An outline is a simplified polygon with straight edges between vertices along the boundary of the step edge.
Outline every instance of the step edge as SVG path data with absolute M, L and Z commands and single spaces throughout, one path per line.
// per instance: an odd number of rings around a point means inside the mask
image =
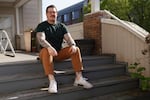
M 107 85 L 112 85 L 112 82 L 114 84 L 118 84 L 123 82 L 127 82 L 128 81 L 129 82 L 134 81 L 134 80 L 128 77 L 127 79 L 117 80 L 111 82 L 107 84 L 104 84 L 104 81 L 103 83 L 99 82 L 93 82 L 95 81 L 90 82 L 93 83 L 94 87 L 92 88 L 100 87 L 109 86 Z M 35 93 L 31 92 L 34 94 L 26 93 L 21 95 L 24 95 L 20 98 L 27 96 L 30 96 L 26 94 L 28 94 L 32 95 L 33 98 L 33 96 L 36 97 L 37 97 L 37 96 L 34 95 L 37 95 L 38 93 L 38 97 L 45 96 L 52 95 L 50 94 L 46 91 L 42 91 L 39 89 L 35 89 L 38 90 L 33 92 Z M 79 87 L 77 87 L 70 85 L 69 90 L 65 90 L 65 88 L 61 87 L 63 88 L 59 88 L 59 90 L 58 94 L 61 93 L 66 93 L 70 92 L 83 90 L 83 88 Z M 9 95 L 6 95 L 5 98 L 7 98 L 7 99 L 11 97 L 17 97 L 14 95 L 17 95 L 17 92 Z M 113 78 L 117 78 L 116 77 L 112 77 L 112 79 L 113 81 Z M 24 92 L 23 90 L 22 92 Z
M 27 74 L 23 73 L 25 74 L 21 74 L 11 75 L 11 78 L 10 75 L 6 76 L 8 75 L 4 76 L 0 76 L 0 83 L 12 82 L 15 81 L 28 80 L 41 78 L 45 78 L 46 77 L 43 72 L 39 73 L 29 74 L 30 73 Z M 92 67 L 91 68 L 89 67 L 85 68 L 83 71 L 83 73 L 93 72 L 96 71 L 109 70 L 114 69 L 123 68 L 125 67 L 120 65 L 111 67 L 110 66 L 106 67 L 107 66 L 101 67 L 96 67 L 98 66 Z M 56 73 L 56 78 L 57 76 L 66 75 L 73 75 L 74 74 L 74 70 L 72 69 L 67 69 L 65 70 L 57 70 L 53 71 Z

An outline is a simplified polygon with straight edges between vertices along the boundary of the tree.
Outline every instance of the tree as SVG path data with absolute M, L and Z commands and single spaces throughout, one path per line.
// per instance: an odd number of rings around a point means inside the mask
M 84 10 L 84 14 L 86 14 L 91 12 L 91 2 L 87 0 L 88 1 L 84 1 L 88 4 L 84 5 L 83 10 Z
M 101 9 L 105 9 L 108 10 L 116 16 L 120 18 L 121 19 L 125 20 L 129 20 L 129 14 L 130 8 L 128 0 L 101 0 L 100 4 L 101 8 Z
M 150 3 L 150 0 L 129 0 L 129 3 L 132 8 L 131 7 L 130 14 L 130 18 L 132 19 L 129 19 L 145 29 L 150 32 L 150 21 L 149 23 L 150 17 L 150 10 L 149 12 L 150 6 L 149 7 Z
M 150 0 L 101 0 L 100 5 L 101 5 L 101 9 L 105 9 L 108 10 L 121 19 L 124 20 L 130 21 L 135 23 L 142 27 L 146 30 L 150 32 L 150 10 L 149 12 L 150 6 L 149 7 L 150 3 Z

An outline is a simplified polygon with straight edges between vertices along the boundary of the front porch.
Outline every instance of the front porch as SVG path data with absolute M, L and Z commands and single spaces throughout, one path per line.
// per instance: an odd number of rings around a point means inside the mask
M 35 53 L 31 52 L 33 53 L 24 51 L 18 50 L 15 51 L 16 55 L 17 56 L 13 57 L 7 56 L 3 54 L 0 54 L 0 64 L 6 64 L 11 63 L 9 64 L 13 63 L 27 61 L 35 61 L 37 59 L 38 55 L 38 53 Z M 10 54 L 13 52 L 8 51 L 9 54 L 10 52 Z
M 48 81 L 47 77 L 45 77 L 41 63 L 37 60 L 38 54 L 34 53 L 29 53 L 22 51 L 16 51 L 16 57 L 11 57 L 0 54 L 0 89 L 1 87 L 0 94 L 0 99 L 3 100 L 47 100 L 51 99 L 56 100 L 70 100 L 71 97 L 72 99 L 73 100 L 121 100 L 149 100 L 149 92 L 147 91 L 142 91 L 138 89 L 138 81 L 130 78 L 126 69 L 127 68 L 127 64 L 123 62 L 119 62 L 115 60 L 115 55 L 111 54 L 106 54 L 99 56 L 83 56 L 84 71 L 83 73 L 94 86 L 92 89 L 87 90 L 80 87 L 76 87 L 72 86 L 74 78 L 74 73 L 71 67 L 71 65 L 70 60 L 58 63 L 55 63 L 55 76 L 58 83 L 58 94 L 49 94 L 47 91 Z
M 93 49 L 92 54 L 94 53 L 94 55 L 88 55 L 83 56 L 83 63 L 85 67 L 84 75 L 88 77 L 90 81 L 94 84 L 94 89 L 86 90 L 79 87 L 73 87 L 72 85 L 74 78 L 74 73 L 71 67 L 70 60 L 65 61 L 60 63 L 56 63 L 56 77 L 58 81 L 59 85 L 59 94 L 48 94 L 47 91 L 48 83 L 47 79 L 44 75 L 42 67 L 41 62 L 37 60 L 38 53 L 34 52 L 26 52 L 25 50 L 24 35 L 26 30 L 30 34 L 30 29 L 35 27 L 39 21 L 33 20 L 37 22 L 35 23 L 31 21 L 37 14 L 30 14 L 33 12 L 28 12 L 28 7 L 33 10 L 36 8 L 39 3 L 37 1 L 35 8 L 31 8 L 35 0 L 30 0 L 30 2 L 23 6 L 19 6 L 21 10 L 25 11 L 24 16 L 22 21 L 24 26 L 17 26 L 16 31 L 15 31 L 20 38 L 18 43 L 20 47 L 18 51 L 16 47 L 16 56 L 14 57 L 5 56 L 2 54 L 0 54 L 0 99 L 5 100 L 47 100 L 51 99 L 60 100 L 70 100 L 70 98 L 73 100 L 114 100 L 132 100 L 143 100 L 144 97 L 145 100 L 149 100 L 149 91 L 144 92 L 140 91 L 138 87 L 139 83 L 137 79 L 133 79 L 129 76 L 128 69 L 128 64 L 133 63 L 140 60 L 147 70 L 144 74 L 148 76 L 150 75 L 149 61 L 145 58 L 149 58 L 149 52 L 145 52 L 144 51 L 145 55 L 141 54 L 141 51 L 148 50 L 149 44 L 145 43 L 145 39 L 148 33 L 137 32 L 137 31 L 130 28 L 123 24 L 125 21 L 121 21 L 122 23 L 117 19 L 104 11 L 99 11 L 89 14 L 85 15 L 85 19 L 83 23 L 80 23 L 68 26 L 68 28 L 74 39 L 93 39 L 96 43 L 96 49 Z M 58 73 L 59 70 L 62 73 Z M 32 39 L 28 39 L 29 41 Z M 84 49 L 82 52 L 84 53 Z M 18 23 L 18 21 L 15 22 Z

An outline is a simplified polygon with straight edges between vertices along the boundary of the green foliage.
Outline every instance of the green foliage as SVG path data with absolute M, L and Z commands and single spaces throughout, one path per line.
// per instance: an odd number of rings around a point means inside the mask
M 119 17 L 120 19 L 129 20 L 129 17 L 128 16 L 130 8 L 128 0 L 101 0 L 100 5 L 100 6 L 102 10 L 105 9 L 110 11 L 115 15 Z
M 145 72 L 145 68 L 143 67 L 138 67 L 139 63 L 133 63 L 135 64 L 131 64 L 129 67 L 129 69 L 132 69 L 132 72 L 130 74 L 132 78 L 135 78 L 144 79 L 144 76 L 142 74 L 144 70 Z
M 84 5 L 83 10 L 84 10 L 84 14 L 90 13 L 91 11 L 91 3 L 89 1 L 87 5 Z
M 139 88 L 140 86 L 141 90 L 145 91 L 150 90 L 150 78 L 148 77 L 144 79 L 140 79 Z
M 150 6 L 150 0 L 100 0 L 100 7 L 103 11 L 104 9 L 108 10 L 116 16 L 123 20 L 125 20 L 136 23 L 137 24 L 146 30 L 150 32 L 150 10 L 149 12 Z M 90 2 L 86 5 L 85 5 L 83 9 L 84 9 L 84 14 L 90 13 L 91 11 L 91 4 Z
M 150 10 L 149 12 L 150 6 L 149 7 L 150 3 L 150 0 L 129 0 L 129 3 L 131 7 L 130 14 L 130 20 L 134 22 L 145 29 L 150 32 L 150 21 L 149 23 L 150 17 Z
M 149 7 L 150 3 L 150 0 L 101 0 L 100 5 L 101 9 L 105 9 L 108 10 L 121 19 L 133 22 L 144 28 L 146 30 L 150 32 L 150 10 L 149 12 L 150 6 Z
M 141 67 L 140 64 L 141 63 L 136 63 L 132 64 L 129 64 L 131 65 L 127 67 L 131 70 L 130 74 L 132 78 L 133 78 L 139 79 L 140 85 L 139 86 L 142 90 L 146 91 L 144 90 L 149 90 L 150 86 L 150 82 L 149 84 L 150 80 L 150 77 L 145 77 L 143 74 L 144 71 L 146 70 L 145 67 Z

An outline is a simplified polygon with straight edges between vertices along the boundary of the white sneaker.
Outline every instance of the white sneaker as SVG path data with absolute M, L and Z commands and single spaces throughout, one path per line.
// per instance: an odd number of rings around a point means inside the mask
M 57 82 L 54 80 L 50 80 L 50 82 L 48 90 L 49 93 L 57 93 Z
M 82 85 L 84 88 L 88 89 L 93 87 L 93 85 L 87 81 L 86 82 L 85 78 L 80 78 L 79 80 L 75 79 L 74 86 Z

